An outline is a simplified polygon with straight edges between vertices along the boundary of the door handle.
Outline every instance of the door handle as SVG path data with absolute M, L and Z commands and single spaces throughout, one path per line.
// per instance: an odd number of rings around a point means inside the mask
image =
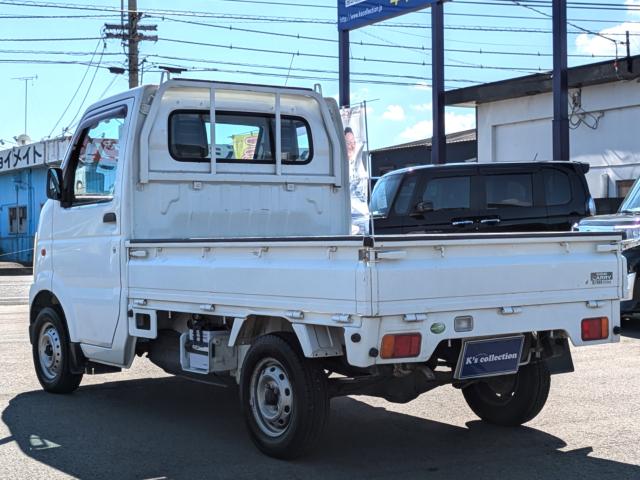
M 471 220 L 461 220 L 459 221 L 452 221 L 451 225 L 452 224 L 454 226 L 460 226 L 473 225 L 475 221 Z
M 483 224 L 497 224 L 501 222 L 502 221 L 498 218 L 487 218 L 489 219 L 484 219 L 480 220 L 480 223 Z
M 108 212 L 103 215 L 103 223 L 116 223 L 117 218 L 115 213 L 113 212 Z

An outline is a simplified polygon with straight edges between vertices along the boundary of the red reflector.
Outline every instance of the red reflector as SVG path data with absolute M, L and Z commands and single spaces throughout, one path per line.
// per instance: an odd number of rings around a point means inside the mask
M 581 323 L 582 340 L 585 341 L 605 339 L 609 337 L 609 324 L 608 317 L 597 317 L 593 318 L 583 319 Z
M 394 358 L 402 358 L 415 357 L 419 356 L 421 347 L 421 333 L 410 333 L 408 334 L 389 334 L 384 336 L 382 340 L 381 351 L 381 358 L 385 359 Z

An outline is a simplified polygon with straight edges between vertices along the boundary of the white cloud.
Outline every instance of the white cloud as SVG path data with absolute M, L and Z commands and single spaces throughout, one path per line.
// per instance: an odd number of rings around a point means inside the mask
M 425 82 L 420 82 L 412 87 L 417 90 L 424 90 L 426 91 L 431 90 L 431 86 L 429 85 Z
M 582 53 L 593 55 L 597 55 L 616 56 L 616 48 L 614 40 L 625 42 L 624 32 L 628 31 L 631 33 L 640 33 L 640 24 L 634 23 L 623 23 L 603 30 L 598 33 L 602 36 L 588 34 L 584 33 L 577 36 L 576 41 L 576 48 Z M 634 54 L 640 50 L 640 38 L 637 36 L 631 36 L 631 53 Z M 626 50 L 625 46 L 618 43 L 618 57 L 626 56 Z M 631 0 L 636 2 L 640 6 L 640 0 Z
M 629 14 L 634 15 L 640 15 L 640 9 L 637 7 L 640 7 L 640 0 L 625 0 L 625 5 L 629 6 L 630 7 L 635 7 L 632 9 L 628 9 Z
M 423 139 L 431 137 L 432 133 L 432 121 L 428 120 L 423 120 L 408 128 L 401 132 L 399 136 L 402 140 L 407 141 L 411 141 Z
M 475 114 L 471 113 L 467 114 L 460 114 L 451 112 L 445 113 L 445 126 L 447 134 L 471 129 L 475 128 Z M 403 141 L 412 141 L 419 140 L 431 137 L 433 128 L 431 120 L 423 120 L 408 128 L 401 132 L 399 136 Z
M 382 118 L 391 121 L 396 121 L 396 122 L 405 120 L 406 116 L 405 117 L 405 112 L 402 106 L 398 105 L 389 105 L 386 111 L 383 113 Z
M 475 128 L 476 124 L 476 120 L 475 113 L 462 114 L 454 113 L 445 113 L 446 133 L 453 133 L 471 129 Z
M 410 107 L 414 110 L 421 112 L 427 111 L 431 111 L 432 107 L 432 103 L 425 103 L 421 104 L 415 104 Z

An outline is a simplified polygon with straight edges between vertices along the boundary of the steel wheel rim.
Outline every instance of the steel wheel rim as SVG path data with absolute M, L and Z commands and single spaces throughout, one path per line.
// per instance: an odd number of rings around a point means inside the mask
M 279 361 L 272 358 L 266 358 L 258 362 L 252 374 L 250 385 L 250 404 L 253 415 L 260 430 L 269 437 L 276 438 L 285 434 L 289 427 L 293 410 L 293 391 L 288 373 Z
M 41 329 L 38 341 L 38 354 L 41 371 L 45 378 L 50 381 L 55 379 L 59 376 L 62 366 L 62 344 L 59 332 L 52 323 L 48 322 Z

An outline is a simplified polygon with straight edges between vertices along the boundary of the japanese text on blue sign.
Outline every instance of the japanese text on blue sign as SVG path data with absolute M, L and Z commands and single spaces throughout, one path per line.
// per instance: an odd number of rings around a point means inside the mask
M 427 7 L 437 2 L 439 0 L 338 0 L 338 26 L 339 30 L 351 30 L 407 13 Z

